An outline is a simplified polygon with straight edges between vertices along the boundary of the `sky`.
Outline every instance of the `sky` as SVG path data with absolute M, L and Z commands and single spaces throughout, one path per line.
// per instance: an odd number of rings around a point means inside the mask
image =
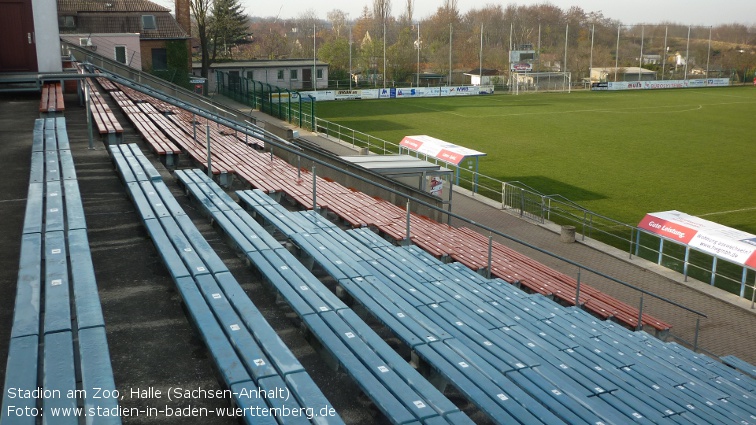
M 544 3 L 550 3 L 565 10 L 572 6 L 580 6 L 587 12 L 600 11 L 608 18 L 620 20 L 624 24 L 633 24 L 669 22 L 691 25 L 714 26 L 727 23 L 756 24 L 756 1 L 735 0 L 564 0 L 519 0 L 513 3 L 520 5 L 532 5 Z M 335 9 L 339 9 L 347 13 L 350 19 L 357 19 L 361 14 L 364 6 L 372 7 L 372 0 L 329 0 L 324 2 L 309 0 L 285 0 L 281 1 L 239 0 L 249 15 L 260 17 L 278 17 L 282 19 L 297 18 L 311 8 L 319 18 L 325 19 L 328 12 Z M 415 18 L 423 19 L 435 13 L 438 7 L 443 4 L 443 0 L 415 0 Z M 500 0 L 457 0 L 458 7 L 462 15 L 473 8 L 481 8 L 487 4 L 500 4 L 504 7 L 511 3 Z M 407 0 L 391 0 L 393 15 L 398 17 L 406 7 Z M 151 0 L 173 10 L 174 0 Z

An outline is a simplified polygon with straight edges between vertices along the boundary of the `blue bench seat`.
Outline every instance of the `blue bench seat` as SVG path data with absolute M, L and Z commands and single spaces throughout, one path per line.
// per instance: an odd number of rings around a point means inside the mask
M 87 234 L 85 228 L 68 231 L 68 250 L 71 267 L 71 275 L 75 306 L 77 326 L 79 330 L 88 328 L 101 327 L 105 325 L 93 267 Z
M 85 391 L 84 408 L 88 411 L 100 409 L 105 409 L 109 412 L 117 411 L 119 399 L 108 396 L 116 391 L 110 359 L 105 329 L 102 325 L 78 330 L 78 348 L 81 366 L 81 387 Z M 101 415 L 96 418 L 96 424 L 115 425 L 122 423 L 120 417 Z
M 217 370 L 227 385 L 231 386 L 235 384 L 252 380 L 228 339 L 224 333 L 206 302 L 200 293 L 193 279 L 189 277 L 181 277 L 175 281 L 180 294 L 195 325 L 198 329 L 199 333 L 210 353 Z
M 348 372 L 358 385 L 373 401 L 378 409 L 382 412 L 396 424 L 405 424 L 419 419 L 438 415 L 428 406 L 422 402 L 414 404 L 419 398 L 410 396 L 415 392 L 410 390 L 406 384 L 394 389 L 405 391 L 404 396 L 414 400 L 402 400 L 385 385 L 387 378 L 380 375 L 391 375 L 391 382 L 395 385 L 400 385 L 400 381 L 386 364 L 374 358 L 372 363 L 365 364 L 355 353 L 345 340 L 355 340 L 354 344 L 358 343 L 356 334 L 345 331 L 342 336 L 337 332 L 344 329 L 343 322 L 339 325 L 336 313 L 326 314 L 321 315 L 309 315 L 304 317 L 305 322 L 312 333 L 328 350 Z M 354 348 L 364 355 L 370 351 L 364 348 Z M 335 325 L 337 329 L 330 327 Z
M 77 407 L 77 399 L 68 397 L 69 391 L 76 391 L 76 382 L 74 358 L 73 336 L 71 330 L 45 334 L 44 339 L 42 383 L 44 389 L 52 394 L 57 391 L 60 396 L 42 397 L 43 424 L 55 424 L 76 425 L 80 422 L 76 416 L 53 415 L 52 409 L 63 409 L 67 408 L 72 410 Z
M 11 425 L 35 425 L 37 418 L 31 415 L 15 415 L 15 410 L 8 412 L 13 405 L 20 412 L 37 407 L 37 398 L 11 398 L 10 389 L 14 388 L 24 391 L 32 391 L 38 387 L 38 366 L 39 336 L 34 334 L 26 336 L 11 338 L 9 344 L 2 404 L 2 412 L 0 412 L 0 423 Z
M 40 301 L 41 293 L 41 285 L 43 281 L 42 272 L 42 235 L 38 233 L 32 233 L 22 235 L 20 252 L 19 267 L 16 290 L 16 294 L 11 334 L 13 338 L 39 334 L 41 306 Z
M 71 316 L 69 286 L 69 271 L 67 263 L 67 251 L 64 232 L 49 232 L 45 233 L 44 257 L 45 255 L 44 304 L 45 311 L 44 320 L 44 334 L 65 331 L 71 331 Z
M 490 418 L 496 423 L 501 424 L 523 423 L 528 424 L 559 424 L 564 422 L 546 410 L 541 408 L 537 415 L 525 409 L 508 391 L 497 386 L 482 372 L 471 366 L 467 363 L 466 359 L 450 349 L 441 341 L 415 347 L 418 355 L 431 365 L 439 373 L 443 376 Z

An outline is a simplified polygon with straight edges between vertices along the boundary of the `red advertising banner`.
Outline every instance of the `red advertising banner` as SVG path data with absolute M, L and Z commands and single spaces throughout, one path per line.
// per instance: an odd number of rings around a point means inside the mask
M 665 220 L 653 214 L 647 214 L 644 218 L 638 225 L 639 228 L 646 230 L 650 232 L 678 242 L 684 244 L 688 244 L 697 231 L 672 221 Z

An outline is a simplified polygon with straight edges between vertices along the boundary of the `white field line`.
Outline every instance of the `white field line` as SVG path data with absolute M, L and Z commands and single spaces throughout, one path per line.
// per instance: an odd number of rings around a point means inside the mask
M 700 214 L 697 216 L 702 217 L 716 215 L 722 215 L 734 213 L 752 211 L 756 210 L 756 207 L 750 207 L 748 208 L 739 209 L 733 210 L 723 211 Z

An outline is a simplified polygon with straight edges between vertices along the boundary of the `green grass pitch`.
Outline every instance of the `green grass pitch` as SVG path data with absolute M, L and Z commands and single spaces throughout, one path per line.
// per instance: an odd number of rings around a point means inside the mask
M 398 144 L 405 135 L 424 134 L 488 153 L 480 162 L 480 173 L 505 181 L 520 181 L 547 194 L 560 194 L 597 213 L 634 225 L 648 212 L 675 209 L 756 234 L 756 87 L 737 87 L 649 91 L 548 93 L 515 96 L 500 94 L 490 96 L 331 102 L 317 103 L 317 116 Z

